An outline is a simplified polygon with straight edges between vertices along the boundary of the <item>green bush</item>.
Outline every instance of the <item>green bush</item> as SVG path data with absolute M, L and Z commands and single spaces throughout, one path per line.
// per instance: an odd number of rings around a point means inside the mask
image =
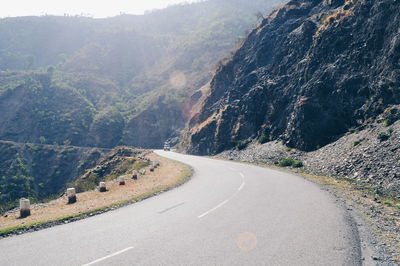
M 261 144 L 263 144 L 269 141 L 271 139 L 267 136 L 263 135 L 264 136 L 261 136 L 258 138 L 258 142 Z
M 94 173 L 91 173 L 88 177 L 84 178 L 77 179 L 73 184 L 72 187 L 75 187 L 77 193 L 79 193 L 95 189 L 99 182 L 103 180 L 100 176 Z
M 391 206 L 390 207 L 395 205 L 394 202 L 387 200 L 382 203 L 386 204 L 387 206 Z
M 387 127 L 393 124 L 393 122 L 389 117 L 387 120 L 386 118 L 383 122 L 384 126 Z
M 393 128 L 390 128 L 386 131 L 388 132 L 383 132 L 379 133 L 378 137 L 377 135 L 378 140 L 383 141 L 385 141 L 389 139 L 392 134 L 393 134 L 394 130 Z
M 135 164 L 134 165 L 134 169 L 137 170 L 141 170 L 141 169 L 146 167 L 150 165 L 150 162 L 149 161 L 141 160 L 137 160 Z
M 355 147 L 361 144 L 361 142 L 362 141 L 358 140 L 354 142 L 353 143 L 354 148 Z
M 378 140 L 383 141 L 384 141 L 388 140 L 390 136 L 386 133 L 384 132 L 382 132 L 377 136 Z
M 354 127 L 352 127 L 347 130 L 351 133 L 356 133 L 359 131 Z
M 372 186 L 368 187 L 368 189 L 369 190 L 373 193 L 379 195 L 383 195 L 384 193 L 384 188 L 381 186 Z
M 291 158 L 283 158 L 278 162 L 279 166 L 284 167 L 289 167 L 300 168 L 304 166 L 302 162 L 300 161 L 295 160 Z
M 296 168 L 300 168 L 304 166 L 302 162 L 300 161 L 295 161 L 292 165 L 292 167 Z
M 238 150 L 242 150 L 246 148 L 251 141 L 250 140 L 246 140 L 244 141 L 239 141 L 236 146 L 236 147 Z

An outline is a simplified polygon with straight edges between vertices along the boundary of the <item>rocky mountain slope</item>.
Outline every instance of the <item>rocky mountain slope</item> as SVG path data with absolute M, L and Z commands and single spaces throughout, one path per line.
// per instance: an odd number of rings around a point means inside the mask
M 400 34 L 398 26 L 400 22 L 400 2 L 395 0 L 291 0 L 275 11 L 250 33 L 244 43 L 230 58 L 222 63 L 212 80 L 209 94 L 203 104 L 202 108 L 192 119 L 183 144 L 189 152 L 199 154 L 215 154 L 230 148 L 245 146 L 248 141 L 259 138 L 264 142 L 271 140 L 282 140 L 287 146 L 306 151 L 315 150 L 334 141 L 353 128 L 370 124 L 380 115 L 386 112 L 388 116 L 386 123 L 390 124 L 399 119 L 397 109 L 392 107 L 400 102 Z
M 315 151 L 310 152 L 306 152 L 290 148 L 277 141 L 273 141 L 262 144 L 255 140 L 242 150 L 237 149 L 226 151 L 218 155 L 225 159 L 236 160 L 274 165 L 278 165 L 283 159 L 293 159 L 301 162 L 307 171 L 315 174 L 320 175 L 342 178 L 348 178 L 379 194 L 384 193 L 400 198 L 400 121 L 397 121 L 393 124 L 389 126 L 384 123 L 385 119 L 381 115 L 375 122 L 366 127 L 360 127 L 349 132 L 334 142 L 327 145 Z

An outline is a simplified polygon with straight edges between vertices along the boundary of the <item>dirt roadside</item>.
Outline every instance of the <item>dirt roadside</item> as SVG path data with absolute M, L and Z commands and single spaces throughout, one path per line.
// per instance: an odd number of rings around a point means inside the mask
M 26 232 L 35 231 L 58 224 L 65 223 L 91 216 L 148 198 L 162 192 L 173 188 L 183 183 L 188 180 L 191 174 L 191 168 L 181 163 L 161 157 L 151 152 L 147 157 L 152 161 L 159 161 L 161 165 L 152 172 L 147 169 L 146 174 L 138 176 L 138 180 L 134 180 L 127 177 L 125 180 L 126 184 L 121 186 L 117 180 L 107 181 L 107 192 L 100 193 L 98 189 L 77 194 L 77 202 L 73 204 L 67 204 L 67 197 L 65 196 L 49 202 L 41 204 L 35 204 L 31 206 L 31 215 L 23 219 L 19 218 L 19 211 L 15 210 L 7 213 L 0 218 L 0 238 L 3 237 Z

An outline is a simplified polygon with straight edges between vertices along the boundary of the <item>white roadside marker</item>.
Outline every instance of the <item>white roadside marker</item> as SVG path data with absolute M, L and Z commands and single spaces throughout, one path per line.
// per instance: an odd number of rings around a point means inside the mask
M 76 196 L 76 192 L 75 188 L 68 188 L 66 192 L 68 199 L 68 204 L 72 204 L 76 202 L 77 200 Z
M 30 205 L 30 201 L 29 199 L 21 198 L 20 201 L 20 217 L 23 218 L 24 218 L 31 215 Z
M 99 191 L 102 192 L 106 192 L 107 191 L 106 187 L 106 183 L 104 182 L 100 182 L 99 185 Z

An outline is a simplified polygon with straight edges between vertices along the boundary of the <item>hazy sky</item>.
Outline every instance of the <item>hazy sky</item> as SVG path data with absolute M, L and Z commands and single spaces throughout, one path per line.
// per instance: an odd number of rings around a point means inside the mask
M 0 17 L 36 15 L 61 15 L 68 14 L 72 15 L 89 14 L 95 17 L 106 17 L 118 15 L 121 12 L 129 14 L 143 14 L 144 11 L 153 9 L 166 7 L 169 5 L 184 2 L 190 2 L 192 1 L 176 0 L 97 0 L 2 0 L 3 2 L 0 9 Z

